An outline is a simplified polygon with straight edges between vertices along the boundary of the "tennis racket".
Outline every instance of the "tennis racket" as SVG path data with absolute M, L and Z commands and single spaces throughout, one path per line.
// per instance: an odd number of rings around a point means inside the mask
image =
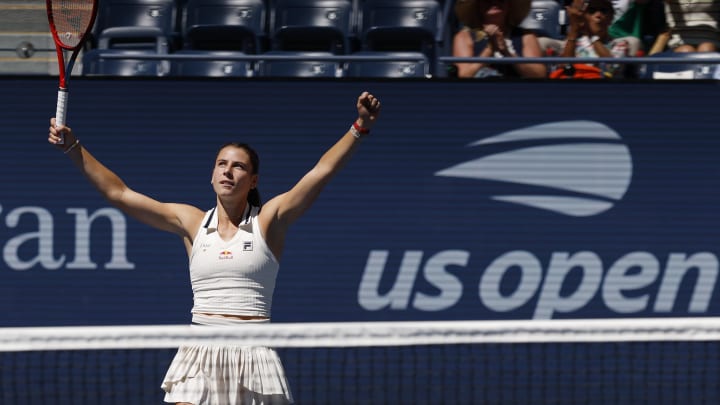
M 59 87 L 56 112 L 56 126 L 65 125 L 68 97 L 68 80 L 71 74 L 76 58 L 87 39 L 92 28 L 97 14 L 98 0 L 46 0 L 46 6 L 50 30 L 55 44 L 57 54 L 59 71 Z M 71 55 L 66 61 L 66 53 Z

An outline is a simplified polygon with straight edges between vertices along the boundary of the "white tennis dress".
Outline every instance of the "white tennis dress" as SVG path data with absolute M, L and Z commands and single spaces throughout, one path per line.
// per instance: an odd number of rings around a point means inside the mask
M 247 207 L 238 231 L 230 241 L 224 241 L 218 234 L 216 209 L 208 210 L 194 241 L 189 262 L 194 301 L 193 312 L 193 325 L 236 325 L 251 322 L 267 322 L 266 320 L 250 321 L 203 315 L 216 314 L 247 316 L 270 316 L 274 288 L 279 264 L 265 242 L 257 220 L 259 207 Z M 180 347 L 162 383 L 162 389 L 166 392 L 164 400 L 171 403 L 188 402 L 197 405 L 234 405 L 285 404 L 294 403 L 282 364 L 275 350 L 269 347 L 192 345 Z

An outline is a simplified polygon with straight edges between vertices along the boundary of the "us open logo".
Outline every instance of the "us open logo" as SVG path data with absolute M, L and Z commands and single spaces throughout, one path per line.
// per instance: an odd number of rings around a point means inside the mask
M 602 123 L 591 121 L 565 121 L 538 125 L 507 132 L 471 143 L 468 147 L 506 147 L 502 151 L 490 154 L 440 170 L 434 174 L 440 176 L 494 181 L 518 185 L 533 186 L 531 194 L 525 186 L 517 193 L 506 193 L 490 195 L 492 199 L 577 217 L 597 215 L 608 210 L 621 200 L 627 191 L 632 177 L 632 160 L 629 150 L 617 132 Z M 525 146 L 533 142 L 541 142 L 544 144 Z

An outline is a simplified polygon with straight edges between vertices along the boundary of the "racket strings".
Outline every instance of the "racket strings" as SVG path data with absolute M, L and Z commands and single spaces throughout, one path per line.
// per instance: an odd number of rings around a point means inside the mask
M 51 11 L 50 15 L 57 31 L 57 38 L 65 47 L 74 48 L 80 44 L 86 31 L 90 28 L 94 10 L 93 2 L 86 0 L 52 0 L 51 5 Z

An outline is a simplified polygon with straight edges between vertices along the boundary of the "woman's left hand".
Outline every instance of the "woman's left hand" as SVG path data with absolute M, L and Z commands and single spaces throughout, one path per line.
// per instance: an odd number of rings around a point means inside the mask
M 368 92 L 363 92 L 358 98 L 357 103 L 358 117 L 357 124 L 361 127 L 369 130 L 374 124 L 380 113 L 381 107 L 380 100 Z

